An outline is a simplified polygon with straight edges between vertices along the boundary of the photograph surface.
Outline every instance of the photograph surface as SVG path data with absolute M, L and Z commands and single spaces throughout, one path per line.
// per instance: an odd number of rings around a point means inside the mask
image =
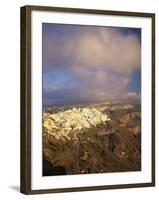
M 98 26 L 79 25 L 44 23 L 42 25 L 42 119 L 42 133 L 43 176 L 66 175 L 97 173 L 105 173 L 122 172 L 141 171 L 141 97 L 141 29 L 137 28 Z

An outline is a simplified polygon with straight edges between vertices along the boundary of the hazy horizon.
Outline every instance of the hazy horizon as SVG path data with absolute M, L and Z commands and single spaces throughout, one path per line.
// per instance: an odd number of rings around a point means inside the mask
M 67 107 L 72 106 L 70 107 L 75 106 L 75 107 L 78 106 L 93 105 L 100 104 L 98 105 L 102 104 L 100 105 L 105 104 L 109 104 L 107 105 L 111 104 L 113 105 L 117 104 L 121 105 L 119 104 L 128 104 L 137 105 L 141 105 L 141 101 L 139 102 L 129 102 L 131 101 L 127 102 L 127 101 L 125 102 L 117 101 L 113 100 L 115 101 L 103 102 L 93 102 L 89 103 L 91 102 L 86 103 L 88 102 L 82 103 L 68 104 L 55 104 L 51 105 L 43 106 L 43 109 L 58 107 L 65 107 L 69 106 Z

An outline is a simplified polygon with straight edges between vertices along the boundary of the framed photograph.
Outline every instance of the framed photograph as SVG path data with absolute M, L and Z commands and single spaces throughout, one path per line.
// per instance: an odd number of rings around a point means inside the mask
M 21 10 L 21 192 L 25 194 L 33 194 L 59 192 L 66 192 L 123 188 L 136 187 L 146 187 L 155 185 L 155 14 L 147 13 L 81 9 L 34 6 L 23 6 Z

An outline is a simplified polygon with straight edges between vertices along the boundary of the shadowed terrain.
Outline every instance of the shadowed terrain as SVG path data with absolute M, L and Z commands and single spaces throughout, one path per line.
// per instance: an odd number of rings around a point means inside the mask
M 47 109 L 43 111 L 43 176 L 74 174 L 97 173 L 116 172 L 133 171 L 137 171 L 141 170 L 141 116 L 140 105 L 124 104 L 96 104 L 98 105 L 85 106 L 81 106 L 74 108 L 68 107 Z

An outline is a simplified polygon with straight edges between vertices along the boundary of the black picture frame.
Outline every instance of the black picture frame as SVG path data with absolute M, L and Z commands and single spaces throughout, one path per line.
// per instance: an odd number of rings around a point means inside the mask
M 115 189 L 137 187 L 146 187 L 155 186 L 155 14 L 151 13 L 127 12 L 119 11 L 101 10 L 81 9 L 56 7 L 36 6 L 25 6 L 21 8 L 21 156 L 20 154 L 21 160 L 21 174 L 20 191 L 25 194 L 40 194 L 47 193 L 70 192 L 81 191 L 96 190 Z M 151 173 L 152 175 L 152 181 L 148 183 L 140 183 L 119 185 L 93 186 L 88 187 L 68 188 L 52 189 L 32 190 L 31 185 L 31 133 L 31 111 L 32 107 L 31 102 L 31 92 L 32 88 L 31 77 L 31 67 L 32 69 L 31 62 L 31 12 L 37 10 L 35 11 L 61 12 L 82 13 L 102 15 L 128 16 L 143 17 L 147 17 L 152 19 L 152 78 L 152 124 L 152 156 L 152 161 L 151 165 L 152 169 Z

